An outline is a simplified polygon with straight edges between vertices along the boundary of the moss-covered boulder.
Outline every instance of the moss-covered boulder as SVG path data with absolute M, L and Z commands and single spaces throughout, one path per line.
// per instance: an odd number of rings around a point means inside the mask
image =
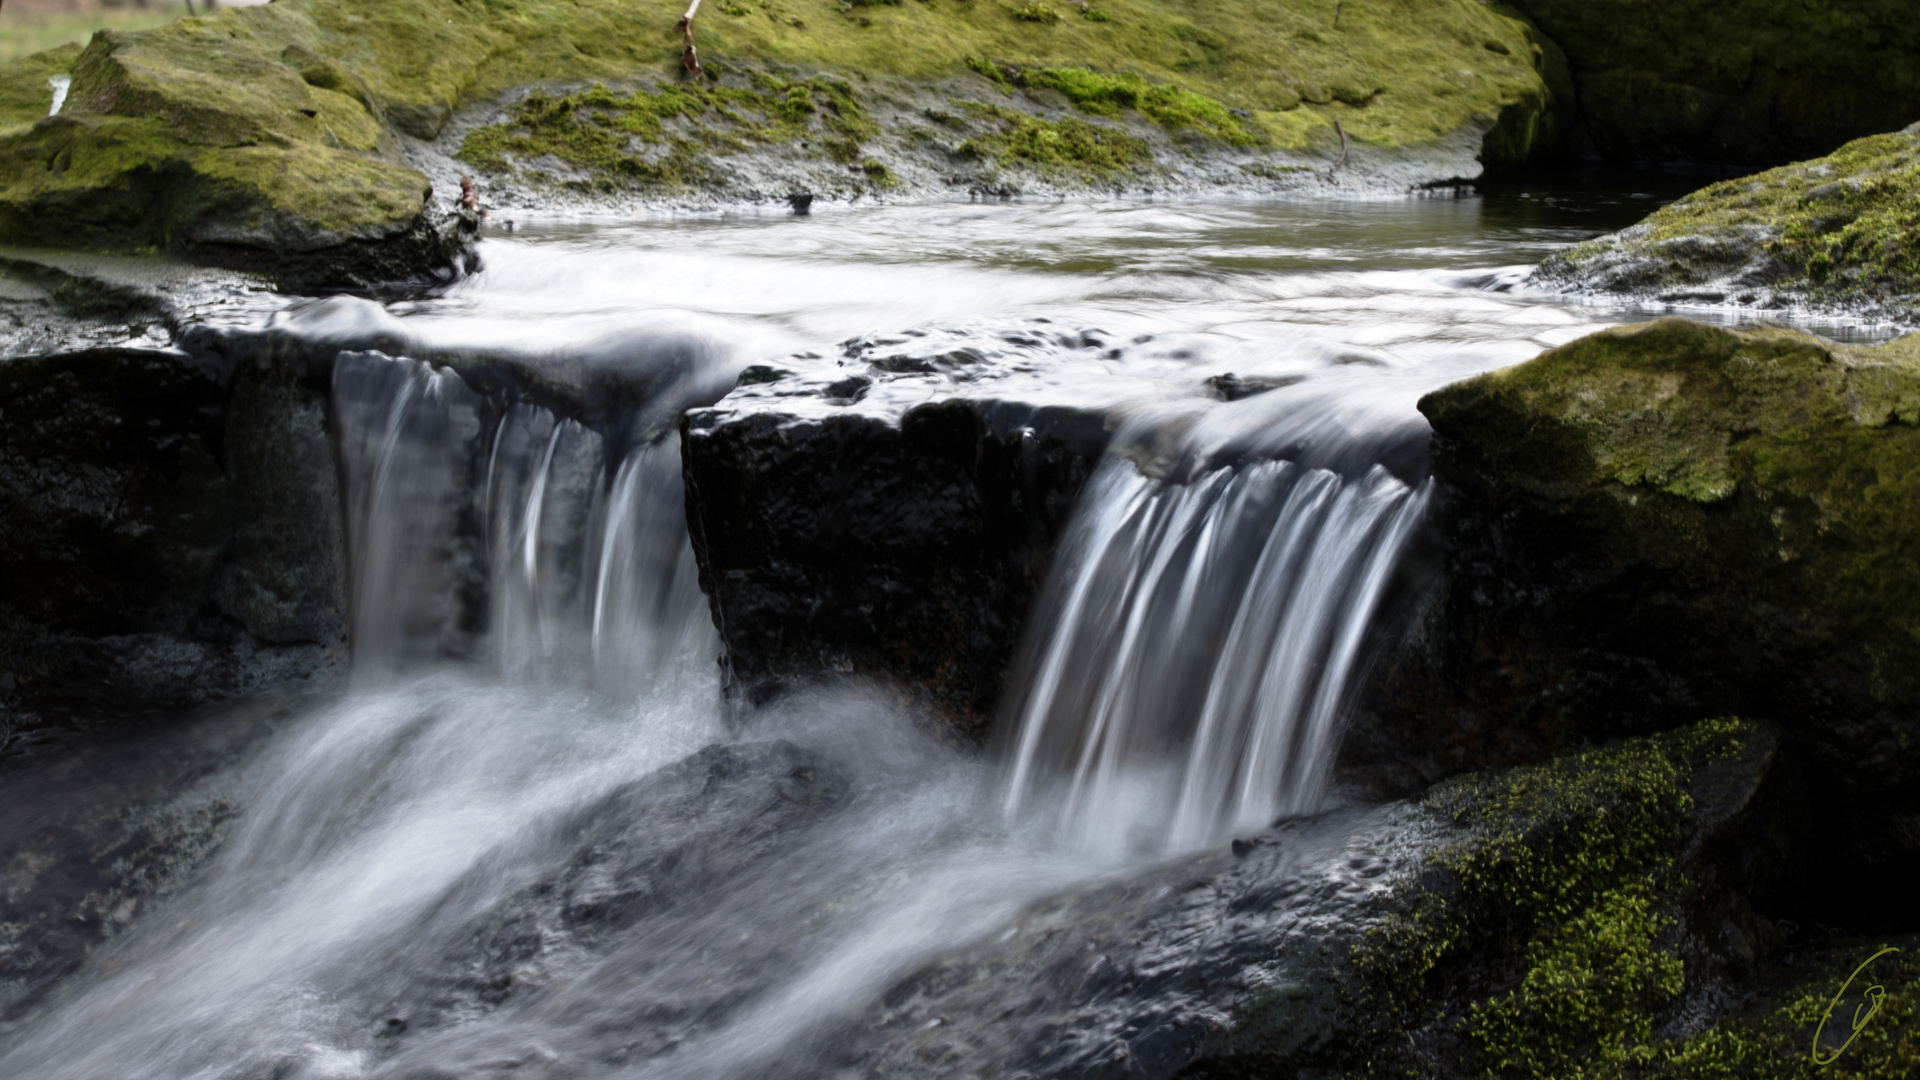
M 1911 911 L 1895 936 L 1858 937 L 1814 928 L 1844 921 L 1799 894 L 1809 834 L 1794 752 L 1770 724 L 1718 718 L 1564 755 L 1542 764 L 1463 775 L 1409 799 L 1284 822 L 1221 849 L 1044 900 L 1001 933 L 933 961 L 888 991 L 838 1049 L 861 1075 L 941 1080 L 979 1075 L 1184 1077 L 1217 1080 L 1328 1077 L 1774 1078 L 1820 1075 L 1806 1058 L 1822 1011 L 1853 967 L 1885 945 L 1913 947 Z M 1843 1075 L 1893 1079 L 1911 1066 L 1920 1031 L 1911 1005 L 1885 1009 L 1845 1060 Z M 1887 963 L 1871 973 L 1896 995 L 1920 989 L 1920 963 Z M 1845 1024 L 1865 982 L 1837 1013 Z
M 1547 77 L 1553 55 L 1524 22 L 1467 0 L 1411 5 L 1389 0 L 1271 6 L 1246 0 L 1115 0 L 1103 5 L 1017 7 L 998 2 L 841 5 L 835 0 L 718 4 L 703 11 L 697 27 L 706 76 L 678 83 L 677 10 L 639 8 L 617 0 L 279 0 L 134 33 L 101 33 L 82 50 L 58 50 L 0 67 L 0 243 L 179 250 L 208 261 L 272 269 L 309 283 L 363 283 L 447 259 L 462 238 L 443 224 L 415 158 L 449 178 L 458 166 L 591 191 L 750 196 L 732 163 L 774 152 L 828 169 L 851 192 L 948 183 L 957 172 L 1006 189 L 1028 175 L 1065 187 L 1151 178 L 1211 147 L 1232 158 L 1220 176 L 1260 177 L 1282 163 L 1330 165 L 1350 141 L 1350 174 L 1375 165 L 1411 183 L 1475 171 L 1473 153 L 1495 166 L 1524 160 L 1559 138 Z M 457 111 L 507 99 L 508 107 L 455 130 L 464 167 L 405 141 L 441 139 Z M 53 76 L 71 76 L 65 107 L 50 117 Z
M 1671 0 L 1511 0 L 1566 53 L 1577 89 L 1585 152 L 1620 161 L 1677 161 L 1747 165 L 1772 164 L 1825 153 L 1849 139 L 1899 128 L 1920 118 L 1920 23 L 1905 0 Z
M 1842 346 L 1791 330 L 1738 331 L 1667 319 L 1596 333 L 1523 364 L 1435 391 L 1419 405 L 1434 427 L 1433 470 L 1445 493 L 1440 522 L 1449 546 L 1446 594 L 1428 616 L 1421 642 L 1389 680 L 1406 752 L 1445 770 L 1479 762 L 1536 756 L 1583 740 L 1670 727 L 1705 713 L 1736 712 L 1778 720 L 1796 747 L 1811 782 L 1822 851 L 1839 866 L 1913 869 L 1920 861 L 1920 335 L 1879 347 Z
M 1805 305 L 1911 322 L 1920 321 L 1920 126 L 1898 132 L 1859 139 L 1828 156 L 1709 186 L 1659 210 L 1639 225 L 1576 246 L 1547 260 L 1535 274 L 1535 282 L 1549 287 L 1629 293 L 1672 301 L 1732 302 L 1752 306 Z
M 1190 1075 L 1212 1078 L 1308 1075 L 1555 1078 L 1678 1074 L 1670 1064 L 1688 1053 L 1688 1035 L 1760 983 L 1787 937 L 1769 916 L 1799 902 L 1792 892 L 1807 841 L 1790 754 L 1769 727 L 1727 718 L 1559 758 L 1541 765 L 1460 776 L 1413 799 L 1401 833 L 1423 853 L 1329 941 L 1318 986 L 1285 983 L 1248 996 Z M 1314 997 L 1329 997 L 1337 1027 L 1308 1022 Z M 1785 1053 L 1756 1064 L 1789 1064 Z

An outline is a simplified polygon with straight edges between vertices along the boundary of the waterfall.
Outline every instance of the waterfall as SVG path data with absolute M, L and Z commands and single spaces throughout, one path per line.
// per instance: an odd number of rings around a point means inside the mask
M 1426 487 L 1415 490 L 1378 465 L 1356 477 L 1282 460 L 1216 468 L 1183 483 L 1148 478 L 1125 456 L 1114 454 L 1091 480 L 1032 622 L 1007 710 L 1012 735 L 1008 814 L 1044 804 L 1075 844 L 1108 853 L 1188 848 L 1318 807 L 1323 796 L 1347 691 L 1361 659 L 1367 630 L 1427 499 Z
M 680 660 L 717 649 L 686 530 L 677 433 L 637 446 L 614 461 L 602 434 L 536 405 L 515 403 L 495 417 L 456 373 L 417 361 L 360 353 L 342 355 L 335 369 L 334 402 L 347 493 L 356 682 L 377 683 L 440 658 L 483 658 L 515 681 L 590 682 L 605 690 L 629 694 L 677 675 Z
M 462 450 L 479 435 L 482 401 L 454 373 L 412 360 L 393 360 L 376 353 L 344 353 L 334 364 L 333 396 L 345 496 L 354 678 L 359 685 L 376 684 L 431 660 L 463 654 L 469 622 L 461 605 L 461 581 L 470 562 L 460 524 L 470 518 L 468 469 Z

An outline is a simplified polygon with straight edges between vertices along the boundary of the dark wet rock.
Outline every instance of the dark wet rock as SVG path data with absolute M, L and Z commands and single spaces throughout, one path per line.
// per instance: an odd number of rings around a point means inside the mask
M 1236 401 L 1296 384 L 1304 380 L 1306 376 L 1268 377 L 1249 376 L 1245 377 L 1227 373 L 1206 379 L 1208 387 L 1223 401 Z
M 1103 409 L 1031 404 L 996 396 L 985 352 L 957 350 L 936 338 L 925 341 L 851 344 L 839 363 L 769 381 L 759 374 L 712 409 L 690 412 L 683 428 L 689 530 L 723 643 L 730 689 L 751 701 L 764 700 L 789 684 L 822 675 L 855 673 L 903 683 L 930 700 L 973 738 L 983 736 L 1026 616 L 1080 488 L 1096 466 L 1108 438 Z M 1052 335 L 1016 350 L 1093 349 L 1075 334 L 1065 343 Z
M 1904 0 L 1841 0 L 1813 5 L 1786 0 L 1684 0 L 1652 7 L 1629 0 L 1517 0 L 1512 4 L 1563 51 L 1571 66 L 1587 153 L 1612 161 L 1692 162 L 1740 165 L 1773 164 L 1825 154 L 1847 140 L 1903 126 L 1920 116 L 1920 88 L 1911 77 L 1911 58 L 1920 47 L 1920 33 Z
M 803 845 L 813 829 L 847 807 L 852 783 L 844 770 L 818 753 L 783 741 L 709 747 L 670 767 L 622 787 L 542 829 L 535 849 L 554 871 L 469 915 L 453 940 L 444 937 L 445 911 L 438 911 L 423 932 L 403 945 L 413 962 L 395 967 L 412 981 L 396 990 L 371 1026 L 383 1037 L 416 1039 L 537 993 L 555 978 L 578 979 L 581 963 L 619 952 L 642 924 L 657 942 L 673 937 L 660 927 L 693 924 L 733 899 L 728 893 L 759 868 Z M 715 958 L 706 967 L 663 980 L 639 1003 L 625 989 L 621 1005 L 647 1020 L 614 1034 L 628 1055 L 653 1056 L 736 1009 L 760 990 L 757 981 L 744 971 L 731 978 L 721 970 L 727 962 L 767 965 L 779 962 L 779 944 L 769 941 L 769 950 L 747 957 Z M 493 893 L 497 868 L 485 865 L 451 891 L 450 905 Z M 638 962 L 670 969 L 672 945 L 658 945 Z M 586 1038 L 604 1043 L 610 1034 L 602 1030 Z
M 1434 475 L 1443 488 L 1437 523 L 1447 546 L 1443 586 L 1393 670 L 1375 684 L 1347 757 L 1392 757 L 1412 787 L 1466 767 L 1539 758 L 1565 746 L 1683 724 L 1698 716 L 1741 712 L 1781 723 L 1808 778 L 1822 857 L 1835 871 L 1909 873 L 1920 855 L 1920 670 L 1915 483 L 1920 442 L 1920 337 L 1874 348 L 1841 346 L 1785 329 L 1739 332 L 1669 319 L 1592 335 L 1519 366 L 1441 389 L 1420 403 L 1434 428 Z
M 1779 903 L 1806 844 L 1793 771 L 1767 727 L 1724 721 L 1534 767 L 1463 777 L 1418 799 L 1287 823 L 1227 850 L 1039 904 L 1003 937 L 947 957 L 899 983 L 847 1038 L 852 1049 L 829 1065 L 878 1076 L 1306 1076 L 1402 1065 L 1422 1075 L 1479 1076 L 1506 1050 L 1507 1029 L 1476 1030 L 1476 1014 L 1533 1025 L 1557 1050 L 1523 1045 L 1551 1075 L 1570 1075 L 1617 1034 L 1666 1050 L 1672 1022 L 1702 1012 L 1776 956 L 1783 935 L 1754 909 Z M 1553 1007 L 1587 991 L 1541 985 L 1573 956 L 1605 979 L 1637 962 L 1662 972 L 1661 985 L 1570 1019 Z M 1590 935 L 1582 920 L 1609 920 L 1615 936 Z M 1628 917 L 1615 910 L 1625 895 L 1636 899 Z
M 732 385 L 732 373 L 716 361 L 710 346 L 692 336 L 639 329 L 581 341 L 558 353 L 541 343 L 447 343 L 419 330 L 378 302 L 360 297 L 339 296 L 287 304 L 270 319 L 183 326 L 179 339 L 183 348 L 233 364 L 257 363 L 285 367 L 324 385 L 339 354 L 360 351 L 418 360 L 457 371 L 463 382 L 498 409 L 515 402 L 531 403 L 622 441 L 648 441 L 672 429 L 684 409 L 717 401 Z
M 0 922 L 0 1034 L 38 1007 L 64 978 L 78 971 L 90 953 L 139 922 L 155 905 L 189 885 L 219 849 L 234 815 L 233 797 L 223 783 L 222 772 L 244 757 L 289 711 L 270 700 L 232 714 L 191 718 L 164 731 L 103 738 L 58 757 L 0 761 Z
M 1762 308 L 1800 306 L 1910 324 L 1920 323 L 1920 271 L 1909 239 L 1920 220 L 1920 124 L 1898 132 L 1859 139 L 1824 157 L 1710 185 L 1665 207 L 1631 228 L 1574 246 L 1547 259 L 1529 279 L 1532 285 L 1567 291 L 1614 293 L 1673 304 L 1732 304 Z
M 0 754 L 68 732 L 191 705 L 339 670 L 345 661 L 344 568 L 338 487 L 323 390 L 270 370 L 228 369 L 170 348 L 99 347 L 0 362 L 0 607 Z

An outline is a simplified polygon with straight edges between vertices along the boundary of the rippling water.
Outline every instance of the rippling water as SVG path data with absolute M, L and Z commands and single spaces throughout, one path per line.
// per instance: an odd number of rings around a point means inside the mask
M 295 719 L 222 782 L 238 812 L 222 849 L 198 883 L 135 921 L 51 1002 L 0 1041 L 0 1075 L 57 1079 L 817 1075 L 833 1071 L 837 1039 L 889 985 L 932 957 L 1003 932 L 1033 900 L 1259 825 L 1246 816 L 1310 809 L 1320 790 L 1221 792 L 1312 777 L 1299 748 L 1326 739 L 1337 694 L 1316 671 L 1346 663 L 1366 605 L 1337 618 L 1303 608 L 1315 591 L 1371 606 L 1391 540 L 1418 509 L 1419 454 L 1375 461 L 1379 447 L 1419 443 L 1418 395 L 1465 375 L 1507 365 L 1635 313 L 1526 293 L 1518 282 L 1546 251 L 1640 217 L 1658 193 L 1514 191 L 1490 196 L 1346 204 L 954 204 L 628 223 L 496 223 L 480 273 L 436 299 L 390 307 L 339 301 L 291 318 L 394 326 L 432 349 L 507 348 L 538 356 L 619 358 L 633 341 L 690 335 L 718 373 L 782 356 L 828 360 L 845 339 L 934 332 L 1005 361 L 974 381 L 903 380 L 887 394 L 995 393 L 1113 406 L 1136 433 L 1170 432 L 1196 463 L 1224 446 L 1301 460 L 1307 481 L 1273 465 L 1241 481 L 1219 471 L 1146 479 L 1111 471 L 1099 487 L 1142 509 L 1087 550 L 1166 551 L 1146 585 L 1136 563 L 1117 590 L 1211 580 L 1199 549 L 1252 520 L 1260 533 L 1233 542 L 1248 605 L 1217 605 L 1202 634 L 1181 617 L 1080 662 L 1064 637 L 1059 662 L 1128 670 L 1198 632 L 1224 651 L 1183 667 L 1200 744 L 1268 755 L 1242 768 L 1196 749 L 1171 788 L 1132 787 L 1114 770 L 1065 772 L 1125 800 L 1180 799 L 1180 826 L 1149 844 L 1098 842 L 1018 808 L 1037 777 L 923 739 L 890 703 L 851 693 L 791 700 L 724 725 L 704 605 L 691 595 L 670 443 L 609 450 L 593 435 L 524 407 L 497 426 L 478 499 L 492 549 L 470 560 L 493 581 L 492 640 L 462 661 L 438 660 L 446 534 L 464 389 L 422 369 L 363 359 L 337 390 L 357 549 L 355 688 Z M 1299 590 L 1273 575 L 1309 557 L 1360 575 Z M 1009 346 L 1035 326 L 1098 332 L 1101 347 Z M 1275 724 L 1249 694 L 1292 693 L 1305 735 Z M 1326 637 L 1318 652 L 1262 661 L 1291 626 Z M 1206 380 L 1227 375 L 1280 388 L 1227 402 Z M 1285 528 L 1333 539 L 1290 555 L 1267 542 Z M 563 498 L 555 460 L 578 461 Z M 1358 459 L 1308 461 L 1313 446 Z

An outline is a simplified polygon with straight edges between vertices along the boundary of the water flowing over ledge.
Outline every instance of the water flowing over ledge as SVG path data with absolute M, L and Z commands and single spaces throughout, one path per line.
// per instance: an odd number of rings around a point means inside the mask
M 1377 466 L 1356 480 L 1283 461 L 1214 470 L 1184 485 L 1154 482 L 1117 457 L 1089 485 L 1080 519 L 1067 538 L 1031 628 L 1031 642 L 1007 710 L 1013 733 L 1007 811 L 1056 801 L 1062 829 L 1096 851 L 1188 849 L 1319 807 L 1365 634 L 1406 541 L 1428 498 Z
M 1297 219 L 1257 225 L 1273 246 L 1253 272 L 1244 211 L 1199 208 L 1144 240 L 1131 210 L 881 211 L 823 235 L 806 222 L 697 224 L 647 231 L 557 231 L 490 250 L 488 270 L 437 299 L 389 307 L 345 299 L 292 307 L 270 326 L 206 327 L 182 340 L 234 370 L 321 380 L 338 459 L 354 656 L 350 686 L 273 719 L 256 747 L 177 796 L 177 816 L 208 822 L 170 891 L 114 894 L 90 959 L 0 1037 L 0 1071 L 71 1080 L 107 1075 L 329 1077 L 935 1075 L 1021 1071 L 1068 1078 L 1125 1066 L 1163 1077 L 1191 1064 L 1252 993 L 1326 983 L 1312 957 L 1371 925 L 1446 830 L 1408 803 L 1268 826 L 1320 805 L 1343 711 L 1428 500 L 1414 398 L 1437 383 L 1524 357 L 1605 317 L 1500 291 L 1513 277 L 1443 244 L 1416 259 L 1323 258 Z M 888 598 L 922 595 L 910 570 L 968 560 L 1014 614 L 1002 627 L 949 617 L 953 640 L 1027 633 L 1028 661 L 1012 677 L 1005 762 L 926 737 L 884 682 L 873 692 L 802 680 L 723 714 L 718 651 L 740 661 L 733 584 L 748 578 L 813 675 L 843 676 L 844 628 L 885 630 Z M 674 435 L 671 419 L 751 357 L 766 367 Z M 715 556 L 746 522 L 789 541 L 742 565 Z M 706 469 L 724 439 L 760 470 L 758 487 Z M 856 564 L 845 577 L 803 575 L 834 559 Z

